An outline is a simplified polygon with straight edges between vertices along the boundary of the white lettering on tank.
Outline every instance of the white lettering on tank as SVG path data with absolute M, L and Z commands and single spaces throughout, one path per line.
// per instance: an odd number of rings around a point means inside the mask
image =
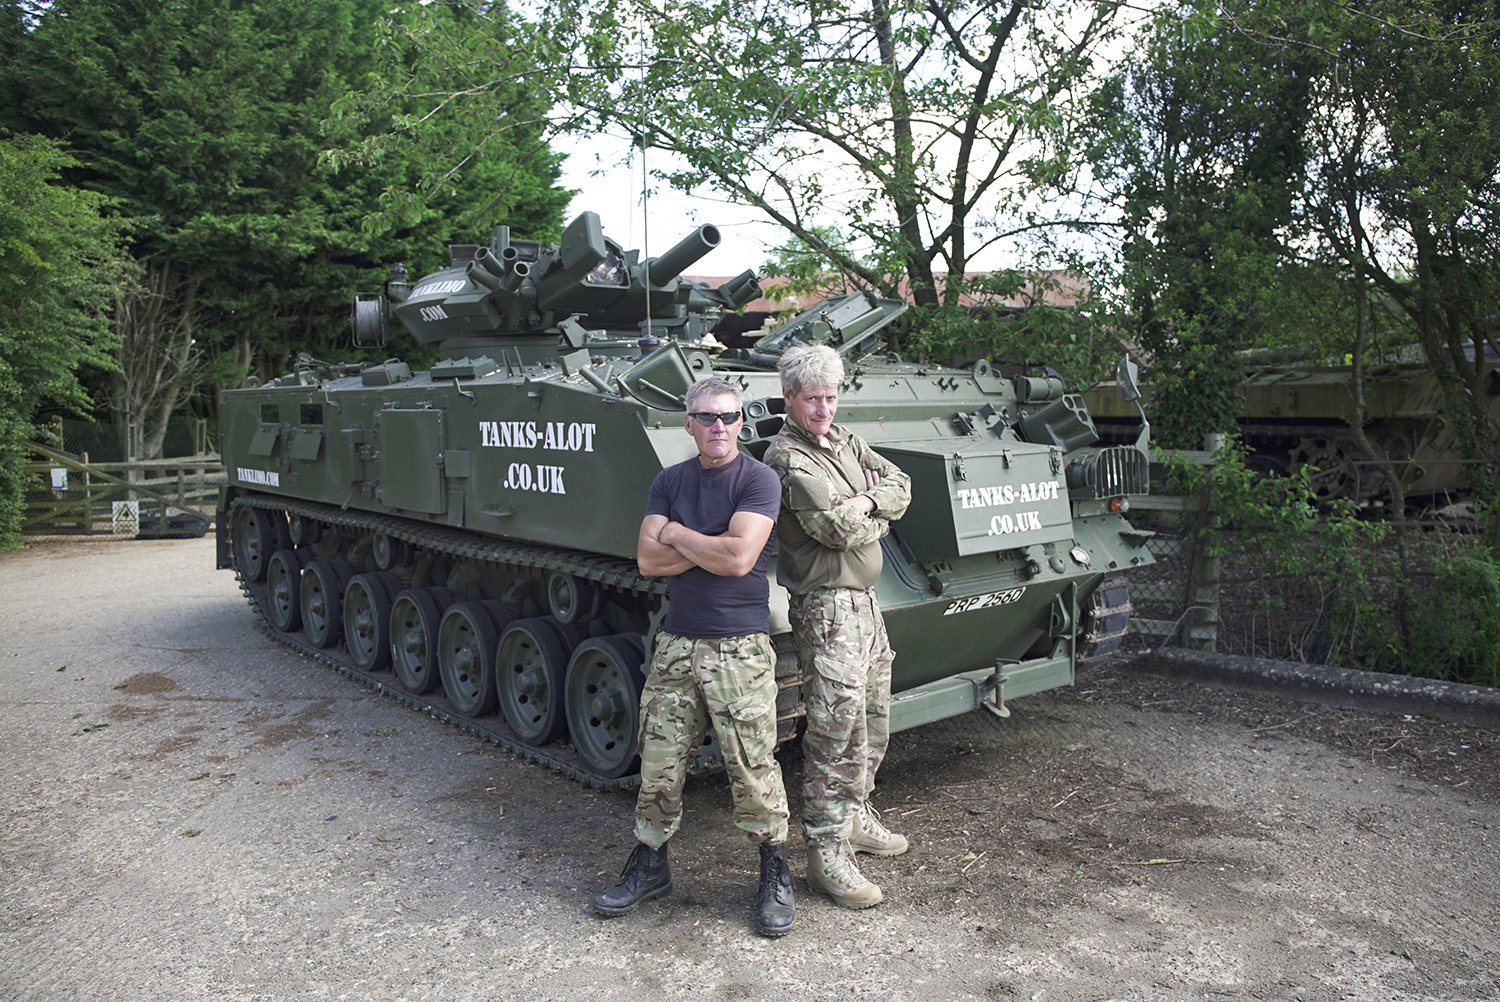
M 552 494 L 566 494 L 564 479 L 564 467 L 542 464 L 511 463 L 508 468 L 506 477 L 501 486 L 507 489 Z
M 991 520 L 988 535 L 992 536 L 1036 530 L 1042 530 L 1043 524 L 1038 511 L 1023 511 L 1013 515 L 1007 514 L 994 516 Z
M 447 295 L 464 289 L 470 285 L 467 280 L 457 280 L 435 281 L 422 284 L 412 291 L 409 298 L 413 300 L 428 296 Z
M 564 422 L 547 422 L 543 427 L 532 421 L 486 421 L 480 420 L 481 447 L 522 448 L 569 452 L 594 452 L 594 436 L 597 428 L 596 423 Z
M 590 453 L 594 451 L 594 441 L 597 425 L 591 422 L 546 422 L 540 425 L 534 421 L 480 421 L 479 426 L 482 448 L 538 449 L 555 452 Z M 513 462 L 508 464 L 505 478 L 501 485 L 504 489 L 559 495 L 566 494 L 564 466 L 536 463 Z
M 242 483 L 253 484 L 264 486 L 279 487 L 279 473 L 275 471 L 265 471 L 247 468 L 236 468 L 237 479 Z
M 963 509 L 1006 506 L 1015 503 L 1034 503 L 1060 499 L 1062 482 L 1054 480 L 1036 482 L 1028 482 L 1017 485 L 1002 485 L 972 488 L 959 488 L 955 498 Z

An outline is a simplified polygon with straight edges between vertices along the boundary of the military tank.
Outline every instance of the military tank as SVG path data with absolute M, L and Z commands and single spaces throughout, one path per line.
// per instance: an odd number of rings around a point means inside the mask
M 1458 427 L 1443 414 L 1446 407 L 1442 387 L 1428 364 L 1392 360 L 1365 367 L 1363 431 L 1381 458 L 1367 460 L 1350 431 L 1356 418 L 1353 366 L 1293 358 L 1250 367 L 1238 389 L 1243 405 L 1236 427 L 1250 453 L 1249 461 L 1264 472 L 1282 475 L 1308 470 L 1312 490 L 1319 500 L 1346 499 L 1361 503 L 1384 498 L 1389 490 L 1387 469 L 1400 480 L 1407 498 L 1427 498 L 1465 494 L 1465 466 Z M 1112 383 L 1104 383 L 1082 394 L 1104 442 L 1128 442 L 1140 432 L 1141 422 L 1136 405 L 1122 405 Z M 1491 420 L 1500 420 L 1500 369 L 1487 359 L 1485 398 Z
M 1108 654 L 1125 633 L 1130 608 L 1121 573 L 1151 562 L 1145 540 L 1123 517 L 1130 495 L 1147 490 L 1145 442 L 1102 449 L 1082 402 L 1046 373 L 1003 378 L 987 361 L 962 370 L 907 363 L 885 349 L 885 334 L 906 305 L 861 291 L 824 301 L 746 346 L 727 349 L 710 334 L 719 317 L 760 295 L 750 270 L 716 288 L 680 276 L 721 241 L 717 228 L 705 224 L 659 257 L 647 259 L 605 237 L 596 214 L 583 213 L 554 245 L 516 239 L 501 225 L 486 245 L 453 246 L 450 265 L 411 284 L 398 265 L 383 294 L 357 296 L 351 308 L 354 344 L 380 350 L 395 322 L 440 359 L 423 373 L 396 359 L 336 365 L 301 356 L 287 375 L 224 393 L 219 426 L 227 479 L 218 504 L 217 561 L 234 570 L 253 607 L 277 637 L 374 687 L 600 789 L 632 783 L 646 651 L 666 609 L 666 580 L 640 575 L 633 553 L 652 478 L 695 452 L 682 427 L 687 387 L 712 373 L 735 382 L 747 398 L 740 447 L 760 457 L 784 422 L 776 362 L 790 344 L 827 342 L 847 360 L 839 417 L 913 477 L 911 507 L 884 542 L 885 571 L 877 587 L 894 648 L 893 731 L 983 708 L 1005 715 L 1007 699 L 1070 683 L 1079 662 Z M 772 628 L 780 655 L 779 736 L 794 741 L 801 707 L 783 590 L 773 584 Z M 717 745 L 710 734 L 696 765 L 713 769 Z

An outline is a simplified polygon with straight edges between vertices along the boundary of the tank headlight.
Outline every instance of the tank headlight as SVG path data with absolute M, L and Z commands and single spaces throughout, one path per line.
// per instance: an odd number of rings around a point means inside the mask
M 1074 546 L 1070 551 L 1070 555 L 1075 562 L 1085 567 L 1089 565 L 1090 561 L 1090 556 L 1086 550 L 1079 546 Z

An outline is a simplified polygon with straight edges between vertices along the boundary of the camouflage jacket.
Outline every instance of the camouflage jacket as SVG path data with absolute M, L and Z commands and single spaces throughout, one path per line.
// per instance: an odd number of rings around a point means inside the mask
M 782 481 L 782 511 L 777 523 L 778 549 L 778 581 L 794 594 L 804 594 L 818 588 L 839 587 L 863 589 L 874 585 L 883 565 L 879 540 L 888 533 L 890 521 L 903 515 L 910 501 L 910 478 L 899 468 L 873 451 L 860 437 L 841 425 L 833 425 L 828 435 L 831 448 L 820 445 L 789 417 L 763 459 Z M 875 503 L 875 511 L 868 515 L 846 501 L 857 495 L 865 495 Z M 866 487 L 865 469 L 875 470 L 882 479 L 876 487 Z

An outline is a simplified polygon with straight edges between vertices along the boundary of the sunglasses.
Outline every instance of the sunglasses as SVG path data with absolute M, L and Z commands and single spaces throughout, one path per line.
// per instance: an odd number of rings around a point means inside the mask
M 725 426 L 730 426 L 742 420 L 742 412 L 735 411 L 723 413 L 703 412 L 691 412 L 688 416 L 698 424 L 704 427 L 711 427 L 717 422 L 722 421 Z

